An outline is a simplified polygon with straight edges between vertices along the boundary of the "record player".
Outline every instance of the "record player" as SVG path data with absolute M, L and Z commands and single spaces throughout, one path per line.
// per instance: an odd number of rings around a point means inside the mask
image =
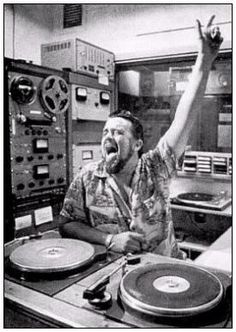
M 220 211 L 225 209 L 226 207 L 230 205 L 232 200 L 231 197 L 227 197 L 227 192 L 223 191 L 218 194 L 211 194 L 200 192 L 187 192 L 181 193 L 172 199 L 171 202 L 172 204 L 188 206 Z
M 45 307 L 48 307 L 48 317 L 52 316 L 52 311 L 56 311 L 59 302 L 59 310 L 65 306 L 68 312 L 63 311 L 58 319 L 58 326 L 73 326 L 73 323 L 64 323 L 77 309 L 77 314 L 75 320 L 79 320 L 84 327 L 220 327 L 229 326 L 231 315 L 231 278 L 220 271 L 207 270 L 190 263 L 149 253 L 122 256 L 116 253 L 108 252 L 101 246 L 93 245 L 77 240 L 56 238 L 48 239 L 44 238 L 27 242 L 11 251 L 6 259 L 5 274 L 6 285 L 5 290 L 5 299 L 13 299 L 12 290 L 15 289 L 14 301 L 19 302 L 24 301 L 24 306 L 30 308 L 30 298 L 28 304 L 25 296 L 27 292 L 34 294 L 34 301 L 37 296 L 41 298 L 45 294 L 45 302 L 40 309 L 40 299 L 37 304 L 36 315 L 40 315 L 40 310 L 45 311 Z M 56 301 L 55 308 L 46 302 Z

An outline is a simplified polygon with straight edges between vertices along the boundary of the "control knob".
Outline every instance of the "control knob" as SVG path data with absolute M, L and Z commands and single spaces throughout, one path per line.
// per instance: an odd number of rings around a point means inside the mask
M 18 122 L 23 124 L 24 123 L 28 120 L 27 119 L 25 115 L 21 114 L 17 114 L 16 117 L 16 118 Z
M 59 133 L 59 135 L 62 131 L 63 130 L 59 127 L 55 127 L 56 134 L 57 133 Z

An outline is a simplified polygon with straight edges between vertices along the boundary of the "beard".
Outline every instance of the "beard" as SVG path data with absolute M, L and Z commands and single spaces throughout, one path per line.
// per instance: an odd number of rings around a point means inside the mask
M 108 174 L 115 174 L 120 172 L 125 166 L 130 159 L 132 157 L 133 153 L 132 149 L 130 147 L 128 154 L 125 158 L 122 158 L 117 154 L 111 158 L 110 157 L 107 161 L 104 157 L 105 164 L 105 168 Z

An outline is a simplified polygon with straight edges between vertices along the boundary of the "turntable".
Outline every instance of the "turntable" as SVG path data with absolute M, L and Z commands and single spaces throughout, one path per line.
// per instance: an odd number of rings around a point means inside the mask
M 57 238 L 51 238 L 51 234 L 48 239 L 46 233 L 46 238 L 29 241 L 13 248 L 5 260 L 5 278 L 14 282 L 45 294 L 52 296 L 65 288 L 108 264 L 122 255 L 113 253 L 107 254 L 107 249 L 100 245 L 92 245 L 86 242 L 72 239 Z M 10 251 L 7 247 L 5 251 Z
M 33 311 L 36 317 L 47 311 L 47 321 L 57 318 L 57 326 L 84 327 L 197 327 L 221 327 L 228 326 L 231 315 L 231 279 L 224 273 L 217 271 L 210 271 L 182 261 L 149 253 L 123 256 L 107 251 L 101 246 L 92 245 L 79 240 L 65 239 L 46 239 L 30 241 L 12 251 L 7 259 L 5 297 L 15 301 L 19 305 Z
M 19 271 L 31 273 L 40 273 L 42 274 L 66 272 L 81 268 L 92 261 L 95 256 L 95 250 L 93 246 L 88 243 L 82 241 L 70 239 L 46 239 L 27 243 L 19 247 L 12 252 L 9 258 L 12 267 L 19 270 Z
M 218 194 L 215 195 L 206 193 L 196 192 L 187 192 L 177 195 L 177 197 L 173 198 L 172 201 L 173 204 L 182 205 L 201 208 L 213 210 L 223 210 L 228 206 L 231 204 L 231 198 L 227 196 L 227 192 L 222 191 Z
M 198 318 L 204 314 L 209 315 L 222 301 L 224 294 L 223 286 L 218 277 L 211 273 L 198 267 L 187 264 L 159 263 L 140 267 L 126 274 L 120 283 L 119 292 L 119 296 L 125 308 L 139 316 L 144 315 L 153 321 L 160 319 L 175 320 L 176 325 L 183 324 L 185 318 L 187 318 L 189 324 L 191 319 Z

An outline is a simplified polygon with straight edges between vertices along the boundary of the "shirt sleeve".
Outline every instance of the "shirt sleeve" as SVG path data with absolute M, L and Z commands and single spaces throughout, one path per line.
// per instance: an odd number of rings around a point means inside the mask
M 169 146 L 167 142 L 164 137 L 162 137 L 154 150 L 149 151 L 150 156 L 149 156 L 155 173 L 166 178 L 171 178 L 176 172 L 176 158 L 172 150 Z
M 67 192 L 64 200 L 63 207 L 60 214 L 65 217 L 71 220 L 78 220 L 86 222 L 87 218 L 86 219 L 85 204 L 85 189 L 84 189 L 82 172 L 81 170 L 72 182 Z

